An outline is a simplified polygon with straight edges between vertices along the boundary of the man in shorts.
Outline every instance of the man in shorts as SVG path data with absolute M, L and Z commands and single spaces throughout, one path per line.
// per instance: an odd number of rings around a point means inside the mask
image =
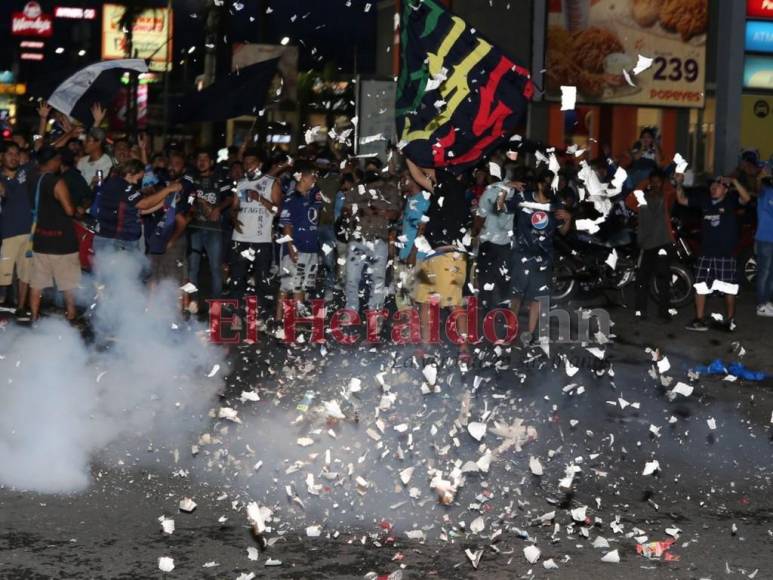
M 446 170 L 419 167 L 409 159 L 405 159 L 411 176 L 419 186 L 430 193 L 429 206 L 419 228 L 409 262 L 415 264 L 418 251 L 427 251 L 428 256 L 417 266 L 414 299 L 420 306 L 421 329 L 424 340 L 430 340 L 430 306 L 437 303 L 439 307 L 454 309 L 462 306 L 463 300 L 462 295 L 467 269 L 467 254 L 464 249 L 463 240 L 468 230 L 469 211 L 465 199 L 466 190 L 458 178 Z M 464 315 L 457 320 L 462 341 L 459 345 L 461 360 L 469 359 L 468 323 L 477 324 L 477 321 L 468 321 Z
M 30 277 L 31 260 L 28 255 L 32 214 L 32 210 L 28 192 L 30 175 L 29 166 L 20 167 L 20 148 L 14 141 L 6 141 L 2 147 L 2 173 L 0 177 L 0 235 L 3 239 L 0 243 L 0 303 L 7 298 L 6 293 L 13 283 L 14 271 L 18 280 L 16 317 L 18 321 L 29 320 L 26 307 Z
M 716 291 L 725 295 L 726 308 L 724 325 L 726 330 L 733 331 L 736 327 L 734 319 L 736 302 L 735 298 L 738 291 L 736 259 L 734 255 L 739 236 L 739 226 L 735 210 L 751 201 L 750 194 L 736 178 L 717 177 L 709 184 L 709 195 L 702 194 L 687 196 L 682 186 L 683 175 L 676 174 L 677 200 L 680 205 L 699 208 L 703 215 L 701 255 L 696 266 L 696 294 L 695 301 L 696 317 L 686 328 L 692 331 L 704 331 L 708 330 L 705 320 L 706 297 Z
M 285 298 L 293 297 L 300 312 L 307 313 L 304 304 L 307 292 L 314 289 L 318 270 L 320 245 L 319 240 L 318 223 L 322 202 L 321 192 L 316 187 L 317 172 L 311 164 L 299 162 L 294 172 L 295 186 L 284 201 L 279 223 L 284 239 L 290 239 L 282 245 L 282 257 L 280 263 L 280 288 L 277 309 L 277 320 L 283 319 L 283 302 Z
M 60 176 L 61 158 L 59 151 L 51 146 L 43 146 L 38 153 L 39 174 L 31 185 L 30 189 L 32 205 L 36 210 L 36 216 L 33 221 L 33 251 L 30 283 L 32 320 L 38 320 L 43 289 L 55 286 L 64 294 L 67 319 L 72 321 L 76 318 L 75 291 L 80 283 L 81 273 L 77 239 L 72 218 L 75 214 L 75 208 L 71 200 L 66 183 Z
M 514 236 L 510 258 L 510 270 L 512 297 L 511 302 L 511 310 L 517 319 L 521 304 L 525 301 L 529 303 L 528 338 L 533 344 L 538 338 L 536 333 L 540 315 L 548 315 L 540 312 L 540 303 L 538 299 L 550 295 L 554 247 L 553 242 L 556 232 L 566 235 L 571 225 L 571 215 L 564 209 L 557 209 L 549 184 L 553 177 L 552 172 L 547 172 L 526 185 L 525 191 L 519 192 L 508 200 L 504 192 L 500 194 L 497 204 L 498 210 L 514 214 Z

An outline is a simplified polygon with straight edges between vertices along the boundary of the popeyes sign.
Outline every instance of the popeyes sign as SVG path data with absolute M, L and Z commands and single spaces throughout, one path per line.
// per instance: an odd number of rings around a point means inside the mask
M 25 6 L 22 12 L 14 12 L 12 15 L 12 35 L 17 36 L 25 36 L 48 37 L 52 36 L 53 30 L 53 20 L 51 16 L 43 13 L 40 4 L 34 1 L 30 1 Z

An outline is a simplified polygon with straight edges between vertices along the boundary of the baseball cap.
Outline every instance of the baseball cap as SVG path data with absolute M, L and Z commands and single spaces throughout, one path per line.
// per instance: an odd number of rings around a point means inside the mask
M 45 145 L 38 150 L 36 157 L 39 164 L 44 164 L 59 156 L 61 156 L 61 152 L 56 148 L 50 145 Z
M 759 154 L 756 150 L 752 149 L 745 149 L 741 154 L 741 160 L 752 164 L 756 166 L 760 165 L 759 158 Z
M 107 136 L 105 131 L 98 127 L 93 127 L 88 131 L 88 136 L 102 143 L 106 141 Z

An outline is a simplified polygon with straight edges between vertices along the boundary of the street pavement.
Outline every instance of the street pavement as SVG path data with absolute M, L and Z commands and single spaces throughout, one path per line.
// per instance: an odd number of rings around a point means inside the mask
M 773 372 L 773 321 L 755 317 L 750 295 L 741 296 L 735 334 L 717 330 L 697 335 L 683 329 L 692 316 L 687 308 L 671 323 L 636 321 L 629 309 L 610 307 L 613 335 L 608 345 L 552 344 L 549 356 L 535 348 L 496 352 L 482 345 L 466 373 L 459 368 L 452 350 L 394 346 L 320 347 L 301 345 L 288 349 L 268 339 L 230 347 L 226 383 L 200 438 L 189 441 L 199 449 L 167 448 L 159 441 L 127 449 L 125 440 L 94 457 L 89 489 L 68 494 L 44 494 L 0 486 L 0 578 L 246 578 L 361 578 L 370 572 L 404 578 L 773 578 L 773 400 L 771 379 L 756 383 L 690 375 L 689 370 L 717 358 L 741 361 L 751 369 Z M 439 478 L 453 483 L 453 468 L 466 469 L 450 505 L 441 505 L 431 482 Z M 637 555 L 636 544 L 675 538 L 669 561 Z M 255 538 L 246 512 L 251 501 L 273 512 L 263 537 Z M 308 412 L 296 409 L 308 389 L 317 393 Z M 159 516 L 175 519 L 174 534 L 162 534 Z M 173 557 L 175 568 L 170 574 L 159 571 L 158 558 Z M 539 561 L 528 563 L 523 549 L 533 545 L 540 549 Z M 177 505 L 187 496 L 198 504 L 192 513 L 181 512 Z M 239 422 L 217 417 L 217 407 L 233 409 Z M 679 382 L 694 389 L 688 396 L 672 393 Z M 620 563 L 601 562 L 616 552 Z M 259 401 L 243 397 L 245 391 L 257 393 Z M 660 468 L 642 475 L 654 460 Z M 339 409 L 321 406 L 335 400 Z

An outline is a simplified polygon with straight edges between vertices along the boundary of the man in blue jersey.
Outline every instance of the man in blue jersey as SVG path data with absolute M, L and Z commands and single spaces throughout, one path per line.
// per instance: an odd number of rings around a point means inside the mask
M 538 297 L 549 296 L 552 275 L 553 253 L 553 239 L 556 232 L 566 235 L 571 225 L 571 216 L 566 210 L 558 208 L 548 184 L 552 180 L 553 174 L 549 172 L 526 184 L 525 191 L 514 194 L 508 201 L 504 191 L 499 195 L 497 206 L 500 211 L 504 210 L 514 214 L 514 236 L 510 258 L 510 275 L 512 295 L 511 308 L 516 317 L 524 300 L 529 302 L 528 337 L 534 342 L 540 314 Z
M 282 258 L 280 264 L 280 290 L 277 314 L 277 319 L 283 318 L 282 303 L 284 298 L 292 296 L 300 309 L 304 310 L 303 303 L 307 292 L 315 288 L 319 259 L 320 244 L 319 240 L 318 223 L 322 200 L 321 192 L 316 188 L 317 172 L 311 164 L 299 163 L 295 169 L 294 175 L 296 183 L 294 188 L 286 198 L 280 216 L 280 226 L 285 239 L 290 238 L 282 246 Z
M 18 320 L 29 320 L 27 302 L 31 268 L 31 260 L 28 255 L 30 232 L 32 225 L 32 208 L 28 194 L 30 174 L 30 167 L 20 165 L 20 148 L 15 142 L 9 141 L 3 144 L 0 159 L 2 166 L 0 181 L 0 302 L 5 300 L 7 291 L 13 283 L 14 271 L 18 280 L 16 314 Z

